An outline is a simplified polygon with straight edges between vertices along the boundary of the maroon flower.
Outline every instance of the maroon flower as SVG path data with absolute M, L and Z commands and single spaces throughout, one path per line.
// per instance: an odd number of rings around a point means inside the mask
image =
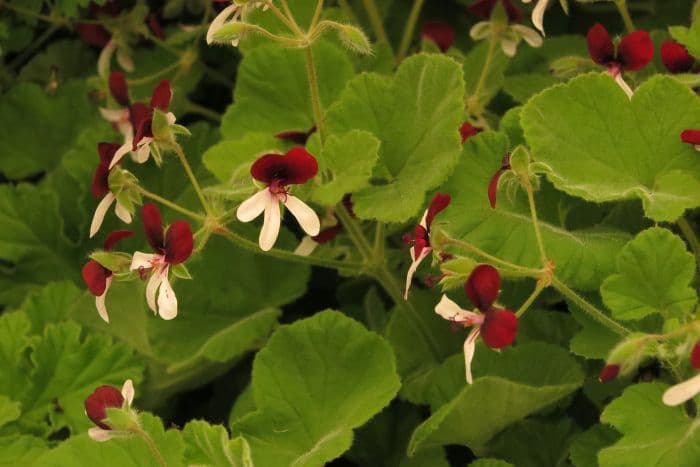
M 468 122 L 464 122 L 460 127 L 459 132 L 460 132 L 461 140 L 462 144 L 466 142 L 470 138 L 474 136 L 483 131 L 483 129 L 475 127 Z
M 612 76 L 616 76 L 623 71 L 635 71 L 645 67 L 652 60 L 654 53 L 654 45 L 647 31 L 635 31 L 623 37 L 616 48 L 608 32 L 599 22 L 589 29 L 587 36 L 588 50 L 593 61 L 597 64 L 607 67 Z
M 95 47 L 102 48 L 106 46 L 112 38 L 112 34 L 100 24 L 92 23 L 77 23 L 76 30 L 85 43 Z M 121 12 L 122 8 L 117 0 L 111 0 L 101 6 L 91 3 L 89 9 L 90 13 L 90 17 L 99 19 L 105 17 L 109 17 L 113 18 L 118 16 Z
M 496 206 L 498 186 L 501 176 L 507 171 L 511 169 L 510 162 L 510 153 L 506 153 L 503 157 L 501 162 L 501 166 L 492 177 L 489 183 L 488 188 L 488 199 L 493 210 Z
M 131 223 L 131 213 L 117 200 L 115 195 L 110 191 L 109 182 L 109 176 L 112 169 L 115 165 L 114 161 L 120 150 L 120 146 L 116 144 L 102 142 L 98 144 L 98 152 L 100 160 L 94 175 L 92 185 L 92 193 L 95 198 L 102 198 L 94 213 L 90 228 L 90 237 L 93 237 L 99 230 L 102 224 L 107 211 L 114 202 L 115 205 L 115 214 L 125 223 Z
M 127 82 L 122 72 L 114 71 L 110 73 L 108 81 L 109 88 L 112 96 L 122 107 L 130 107 L 130 100 Z
M 172 92 L 169 80 L 161 80 L 154 89 L 151 98 L 149 107 L 142 103 L 136 103 L 131 108 L 130 116 L 133 127 L 135 131 L 131 150 L 136 151 L 140 144 L 147 138 L 149 143 L 153 137 L 152 126 L 153 111 L 156 109 L 167 113 L 172 96 Z
M 695 64 L 695 59 L 692 57 L 684 46 L 672 40 L 669 40 L 662 43 L 660 51 L 663 64 L 673 74 L 690 72 L 693 68 Z
M 422 39 L 434 42 L 442 52 L 446 52 L 453 45 L 455 38 L 455 33 L 453 28 L 448 23 L 437 21 L 425 22 L 421 29 L 421 35 Z
M 316 125 L 307 131 L 298 131 L 294 130 L 284 131 L 279 133 L 275 135 L 276 138 L 284 140 L 289 141 L 298 145 L 305 146 L 310 136 L 317 131 Z
M 114 387 L 106 385 L 96 388 L 93 393 L 88 396 L 84 402 L 86 415 L 96 426 L 88 430 L 88 434 L 93 440 L 101 442 L 109 439 L 113 436 L 112 432 L 115 428 L 119 429 L 122 427 L 111 427 L 106 423 L 107 415 L 107 409 L 111 408 L 120 409 L 126 409 L 130 410 L 135 393 L 132 380 L 128 379 L 123 385 L 121 391 Z
M 619 374 L 620 370 L 620 365 L 614 364 L 606 364 L 601 371 L 598 377 L 599 381 L 604 383 L 616 379 Z
M 469 11 L 477 16 L 485 19 L 489 19 L 494 9 L 498 3 L 500 1 L 504 8 L 508 18 L 509 22 L 513 23 L 513 22 L 517 23 L 522 21 L 522 15 L 520 10 L 513 4 L 511 0 L 477 0 L 469 7 Z

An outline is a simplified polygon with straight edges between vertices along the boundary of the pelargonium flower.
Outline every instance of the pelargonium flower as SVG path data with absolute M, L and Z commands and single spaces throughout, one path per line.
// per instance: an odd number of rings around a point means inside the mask
M 421 29 L 421 35 L 422 39 L 434 42 L 442 52 L 445 52 L 453 46 L 455 38 L 455 31 L 448 23 L 437 21 L 425 22 Z
M 172 92 L 169 80 L 161 80 L 154 89 L 149 105 L 139 102 L 132 104 L 129 110 L 129 118 L 132 126 L 133 138 L 125 140 L 124 149 L 120 149 L 118 156 L 113 159 L 112 166 L 119 162 L 123 156 L 131 150 L 134 154 L 133 158 L 138 163 L 143 163 L 147 161 L 150 155 L 150 145 L 153 141 L 154 137 L 152 130 L 152 121 L 155 108 L 166 113 L 167 120 L 170 125 L 175 124 L 176 118 L 172 112 L 168 112 L 169 107 L 172 96 Z
M 489 265 L 483 264 L 476 267 L 465 284 L 465 290 L 466 294 L 479 312 L 465 310 L 444 295 L 435 308 L 436 313 L 450 321 L 466 327 L 472 326 L 472 330 L 466 339 L 464 345 L 466 380 L 470 385 L 473 381 L 471 365 L 475 351 L 476 340 L 479 335 L 486 345 L 493 349 L 501 349 L 513 343 L 517 334 L 518 326 L 518 319 L 512 311 L 505 309 L 497 308 L 493 306 L 500 289 L 500 276 L 497 270 Z
M 588 50 L 592 59 L 595 63 L 606 67 L 608 72 L 630 98 L 634 93 L 622 77 L 622 72 L 640 70 L 649 64 L 654 54 L 654 45 L 647 31 L 636 31 L 624 36 L 616 47 L 607 31 L 600 23 L 596 23 L 587 33 Z
M 98 75 L 106 77 L 112 57 L 116 52 L 117 61 L 122 68 L 129 72 L 134 71 L 134 64 L 127 48 L 122 46 L 121 42 L 114 38 L 111 32 L 106 29 L 103 25 L 92 23 L 80 23 L 76 26 L 76 30 L 86 44 L 102 49 L 99 55 L 97 65 Z M 122 6 L 119 1 L 112 0 L 101 6 L 91 3 L 89 9 L 92 17 L 97 18 L 102 17 L 115 18 L 121 14 Z
M 214 41 L 214 35 L 227 23 L 234 23 L 240 21 L 251 10 L 257 8 L 262 7 L 263 11 L 267 10 L 268 6 L 267 1 L 248 0 L 244 2 L 242 1 L 232 0 L 230 5 L 226 7 L 214 18 L 207 31 L 206 40 L 207 44 L 211 45 Z M 230 44 L 235 47 L 238 46 L 239 39 L 234 39 Z
M 106 410 L 109 408 L 115 408 L 130 409 L 132 403 L 135 395 L 133 383 L 131 379 L 127 379 L 123 385 L 121 391 L 114 387 L 106 385 L 96 388 L 94 392 L 85 399 L 85 413 L 97 426 L 89 429 L 88 434 L 91 439 L 100 442 L 106 441 L 115 436 L 114 428 L 108 425 L 105 421 L 107 417 Z
M 473 13 L 487 20 L 476 23 L 470 30 L 470 37 L 476 41 L 487 39 L 494 33 L 491 22 L 489 20 L 493 10 L 500 1 L 505 9 L 509 23 L 506 28 L 498 33 L 502 51 L 507 56 L 512 57 L 516 54 L 518 45 L 521 39 L 528 43 L 531 47 L 540 47 L 543 42 L 541 35 L 533 29 L 524 25 L 518 24 L 522 19 L 520 11 L 510 0 L 478 0 L 468 8 Z
M 468 122 L 464 122 L 460 127 L 459 132 L 460 132 L 461 140 L 462 144 L 466 142 L 470 138 L 474 136 L 483 131 L 481 128 L 475 127 Z
M 506 172 L 511 169 L 510 162 L 510 153 L 506 153 L 503 157 L 501 162 L 501 166 L 492 177 L 489 183 L 488 188 L 488 199 L 493 210 L 496 206 L 496 201 L 498 188 L 500 179 L 502 175 Z
M 317 127 L 314 125 L 307 131 L 290 130 L 281 132 L 276 134 L 275 137 L 282 140 L 289 141 L 298 145 L 304 146 L 307 142 L 311 135 L 317 131 Z
M 409 250 L 412 262 L 407 272 L 404 297 L 407 299 L 412 279 L 419 265 L 432 251 L 432 247 L 430 241 L 430 232 L 432 223 L 436 215 L 449 206 L 451 199 L 450 195 L 441 193 L 436 193 L 432 199 L 419 224 L 415 226 L 413 238 L 407 237 L 407 242 L 412 245 Z
M 302 147 L 296 147 L 284 154 L 267 154 L 258 158 L 251 167 L 251 174 L 254 179 L 265 184 L 265 188 L 259 191 L 241 204 L 237 211 L 237 218 L 243 222 L 250 222 L 264 212 L 264 221 L 259 237 L 260 248 L 264 251 L 269 251 L 274 245 L 279 233 L 281 221 L 281 212 L 279 203 L 283 203 L 297 220 L 305 233 L 312 237 L 318 235 L 320 231 L 320 220 L 316 213 L 307 205 L 289 192 L 289 185 L 304 184 L 316 175 L 318 171 L 317 160 Z
M 686 47 L 673 40 L 668 40 L 663 42 L 660 49 L 661 59 L 668 71 L 674 74 L 690 72 L 695 67 L 695 61 L 694 57 L 690 55 Z
M 123 74 L 116 71 L 110 73 L 108 81 L 108 86 L 111 94 L 114 99 L 121 107 L 116 109 L 104 108 L 100 108 L 99 110 L 103 118 L 109 122 L 123 135 L 125 139 L 130 141 L 133 136 L 133 129 L 130 118 L 130 108 L 131 104 L 129 94 L 127 82 Z
M 115 195 L 110 191 L 109 182 L 109 175 L 112 169 L 115 165 L 113 162 L 120 147 L 118 144 L 108 143 L 103 142 L 98 144 L 98 150 L 100 161 L 97 167 L 93 178 L 92 189 L 93 196 L 97 199 L 103 197 L 94 213 L 90 228 L 90 237 L 93 237 L 99 230 L 102 224 L 107 211 L 112 204 L 115 203 L 115 214 L 124 222 L 130 224 L 132 219 L 131 213 L 124 206 L 120 204 Z
M 190 226 L 186 221 L 180 220 L 175 221 L 164 231 L 160 212 L 154 203 L 145 203 L 142 208 L 142 218 L 146 237 L 155 254 L 139 252 L 134 253 L 130 269 L 138 271 L 142 273 L 150 271 L 151 275 L 146 288 L 146 295 L 148 306 L 154 313 L 158 313 L 163 319 L 170 320 L 177 316 L 177 299 L 169 281 L 169 275 L 170 267 L 182 263 L 188 259 L 193 249 L 193 238 Z
M 112 282 L 113 271 L 103 266 L 98 262 L 91 259 L 84 266 L 82 270 L 82 276 L 89 290 L 95 297 L 95 303 L 99 315 L 105 322 L 109 323 L 109 318 L 105 303 L 106 294 Z M 130 230 L 118 230 L 109 234 L 105 240 L 102 248 L 106 251 L 110 251 L 116 243 L 135 234 Z
M 532 12 L 531 19 L 534 26 L 544 35 L 543 20 L 545 11 L 549 3 L 549 0 L 538 0 Z M 521 0 L 527 4 L 531 2 L 531 0 Z
M 697 375 L 685 381 L 675 385 L 666 390 L 662 396 L 662 400 L 665 405 L 672 406 L 676 406 L 682 404 L 691 399 L 700 393 L 700 372 Z M 690 358 L 691 367 L 694 369 L 700 369 L 700 340 L 694 346 L 691 353 Z
M 473 4 L 469 7 L 469 11 L 479 17 L 485 19 L 489 19 L 494 9 L 499 2 L 500 1 L 507 15 L 509 22 L 514 23 L 518 23 L 522 21 L 522 14 L 519 8 L 514 5 L 511 0 L 479 0 L 475 0 Z
M 682 132 L 681 135 L 681 140 L 686 143 L 694 145 L 696 150 L 700 151 L 700 130 L 689 129 Z

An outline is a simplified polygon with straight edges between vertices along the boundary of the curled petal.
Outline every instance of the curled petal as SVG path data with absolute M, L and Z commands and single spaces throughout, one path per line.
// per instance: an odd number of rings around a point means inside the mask
M 461 126 L 459 130 L 461 138 L 461 142 L 463 143 L 483 130 L 479 128 L 475 127 L 468 122 L 464 122 Z
M 676 385 L 672 386 L 664 392 L 662 399 L 663 403 L 668 406 L 676 406 L 684 403 L 692 398 L 700 392 L 700 373 L 692 378 Z
M 314 236 L 312 238 L 316 243 L 323 244 L 327 243 L 331 241 L 335 238 L 342 228 L 340 224 L 335 225 L 324 229 Z
M 104 46 L 99 55 L 97 65 L 98 75 L 104 78 L 107 78 L 110 65 L 111 59 L 117 47 L 117 43 L 111 38 L 108 43 Z
M 124 155 L 128 154 L 132 150 L 133 138 L 132 136 L 127 136 L 124 143 L 119 148 L 115 153 L 113 158 L 109 166 L 110 170 L 116 165 L 120 162 Z
M 158 298 L 157 302 L 158 306 L 158 313 L 163 320 L 173 320 L 177 315 L 177 310 L 178 304 L 177 299 L 168 279 L 168 269 L 166 266 L 162 273 L 162 278 L 158 294 Z
M 500 179 L 503 174 L 507 170 L 502 167 L 493 175 L 489 183 L 488 188 L 488 197 L 491 208 L 494 209 L 496 208 L 497 196 L 498 188 Z
M 482 21 L 473 25 L 470 30 L 469 35 L 473 40 L 478 41 L 485 39 L 489 37 L 491 33 L 491 26 L 490 22 L 486 21 Z
M 109 440 L 114 437 L 114 433 L 110 430 L 106 430 L 98 427 L 93 427 L 88 429 L 88 436 L 93 440 L 99 442 L 104 442 Z
M 134 68 L 134 63 L 132 57 L 128 53 L 128 51 L 123 48 L 116 48 L 116 58 L 118 63 L 122 68 L 128 72 L 133 72 L 135 67 Z
M 121 393 L 128 406 L 132 405 L 135 393 L 133 382 L 131 379 L 127 379 L 122 386 Z
M 543 37 L 545 34 L 543 26 L 543 20 L 544 14 L 550 0 L 538 0 L 537 4 L 533 10 L 531 18 L 533 25 L 542 33 Z
M 172 96 L 172 92 L 169 80 L 161 80 L 158 84 L 154 89 L 151 99 L 150 104 L 151 108 L 158 109 L 162 111 L 167 112 Z
M 311 236 L 315 236 L 319 234 L 320 230 L 320 220 L 315 211 L 302 201 L 294 196 L 290 195 L 287 195 L 284 203 L 287 208 L 297 220 L 305 233 Z
M 690 55 L 684 46 L 672 40 L 669 40 L 662 43 L 660 51 L 663 64 L 671 73 L 682 73 L 691 71 L 695 63 L 695 59 Z
M 475 306 L 483 312 L 489 311 L 496 299 L 500 289 L 500 276 L 497 270 L 493 266 L 486 264 L 480 264 L 473 270 L 464 286 L 467 295 Z
M 455 39 L 455 31 L 448 23 L 437 21 L 432 21 L 424 23 L 421 29 L 421 37 L 434 42 L 442 52 L 446 52 L 453 44 Z
M 587 42 L 589 53 L 593 61 L 600 65 L 606 66 L 611 62 L 615 60 L 615 50 L 614 45 L 610 36 L 606 29 L 599 23 L 597 23 L 590 28 L 587 34 Z
M 142 138 L 138 144 L 137 149 L 132 154 L 132 159 L 137 163 L 141 164 L 145 163 L 148 159 L 150 155 L 150 143 L 154 140 L 150 137 Z
M 650 63 L 654 55 L 654 45 L 648 32 L 644 31 L 635 31 L 625 36 L 621 41 L 618 47 L 618 61 L 621 63 L 623 70 L 634 71 L 643 68 Z
M 300 145 L 305 145 L 308 140 L 310 135 L 314 132 L 316 128 L 314 126 L 311 131 L 297 131 L 293 130 L 280 132 L 275 135 L 276 138 L 288 141 Z
M 428 247 L 421 250 L 417 257 L 415 255 L 415 250 L 413 246 L 411 249 L 411 255 L 413 259 L 411 264 L 408 269 L 406 277 L 405 286 L 404 299 L 408 299 L 408 295 L 409 291 L 412 281 L 414 275 L 417 269 L 420 264 L 430 253 L 432 249 Z
M 102 117 L 107 121 L 113 123 L 119 123 L 123 121 L 128 121 L 129 117 L 129 110 L 121 108 L 117 109 L 99 108 L 99 111 Z
M 451 197 L 449 194 L 441 193 L 436 193 L 433 197 L 431 201 L 425 216 L 425 225 L 427 230 L 430 231 L 431 224 L 435 217 L 435 216 L 448 207 L 451 201 Z
M 124 223 L 129 224 L 132 222 L 132 216 L 130 212 L 121 204 L 117 201 L 116 205 L 115 206 L 115 213 L 118 218 L 124 222 Z
M 242 222 L 249 222 L 258 217 L 265 209 L 269 203 L 278 203 L 277 199 L 272 195 L 267 188 L 256 193 L 239 205 L 239 206 L 236 212 L 237 218 Z
M 160 268 L 153 272 L 147 284 L 146 291 L 146 295 L 147 303 L 149 307 L 154 313 L 154 314 L 158 312 L 157 305 L 157 299 L 156 301 L 157 292 L 163 280 Z
M 278 202 L 270 203 L 269 202 L 265 205 L 263 226 L 259 236 L 259 246 L 264 251 L 269 251 L 274 245 L 279 233 L 281 221 L 281 216 L 280 207 Z
M 146 238 L 153 249 L 160 253 L 164 246 L 164 235 L 161 215 L 159 210 L 155 204 L 150 202 L 144 204 L 142 208 L 142 219 Z
M 509 57 L 514 57 L 517 51 L 518 42 L 517 38 L 511 37 L 505 34 L 501 37 L 501 48 L 504 54 Z
M 103 248 L 108 251 L 112 249 L 115 244 L 124 239 L 130 237 L 134 235 L 134 231 L 130 230 L 118 230 L 110 233 L 106 238 L 103 244 Z
M 484 315 L 465 310 L 445 295 L 443 295 L 440 301 L 435 308 L 435 312 L 443 318 L 449 321 L 464 324 L 465 326 L 480 325 L 484 319 Z
M 294 251 L 295 255 L 303 256 L 307 256 L 311 255 L 316 248 L 320 244 L 311 237 L 309 236 L 304 236 L 297 247 Z
M 316 159 L 302 147 L 296 147 L 288 151 L 285 155 L 277 154 L 267 154 L 262 156 L 255 161 L 251 167 L 251 174 L 257 180 L 266 183 L 270 183 L 274 180 L 278 180 L 282 185 L 295 184 L 301 184 L 305 183 L 316 175 L 318 171 L 318 165 Z
M 111 93 L 113 97 L 118 103 L 124 107 L 128 107 L 130 105 L 130 101 L 126 79 L 122 73 L 114 71 L 110 73 L 108 82 L 109 88 Z
M 88 288 L 92 294 L 98 297 L 103 295 L 107 288 L 107 280 L 110 275 L 111 277 L 111 272 L 94 260 L 89 260 L 84 266 L 82 270 L 82 277 Z
M 480 327 L 475 327 L 470 333 L 464 343 L 463 350 L 464 351 L 465 363 L 466 380 L 468 384 L 473 384 L 473 377 L 472 375 L 471 366 L 475 352 L 476 340 L 480 333 Z
M 686 130 L 681 133 L 681 140 L 686 143 L 696 145 L 700 145 L 700 130 Z
M 106 280 L 106 286 L 103 294 L 96 296 L 95 300 L 96 308 L 100 317 L 107 323 L 109 323 L 109 318 L 105 303 L 107 291 L 108 291 L 112 281 L 112 276 L 110 275 Z
M 92 219 L 89 233 L 91 238 L 98 232 L 104 220 L 106 213 L 111 205 L 116 199 L 114 195 L 110 191 L 100 202 L 97 207 L 94 214 Z
M 481 326 L 481 332 L 482 338 L 487 345 L 494 349 L 499 349 L 510 345 L 516 338 L 518 327 L 518 321 L 516 315 L 511 310 L 496 309 L 492 309 L 485 313 L 485 320 Z
M 634 92 L 623 78 L 621 73 L 619 73 L 614 76 L 615 83 L 616 82 L 629 98 L 631 99 L 634 94 Z
M 190 226 L 188 222 L 182 220 L 178 220 L 171 224 L 166 233 L 164 246 L 165 254 L 165 260 L 168 264 L 175 265 L 183 262 L 187 260 L 191 254 L 193 249 L 193 238 Z

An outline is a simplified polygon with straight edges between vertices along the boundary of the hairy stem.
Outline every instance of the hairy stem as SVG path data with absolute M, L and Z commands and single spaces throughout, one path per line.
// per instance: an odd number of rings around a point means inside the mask
M 163 467 L 167 467 L 167 464 L 165 460 L 151 436 L 144 430 L 139 427 L 134 429 L 134 432 L 140 436 L 144 440 L 148 447 L 151 452 L 156 459 L 159 464 Z
M 306 47 L 304 50 L 306 62 L 306 67 L 313 113 L 316 126 L 322 145 L 325 141 L 326 134 L 322 108 L 318 85 L 315 63 L 314 62 L 312 47 Z
M 467 99 L 467 110 L 471 113 L 481 116 L 483 110 L 479 101 L 479 97 L 482 89 L 486 83 L 487 78 L 497 49 L 498 43 L 497 35 L 492 33 L 489 39 L 489 44 L 486 57 L 476 86 L 472 94 Z
M 313 30 L 320 19 L 323 9 L 324 4 L 324 0 L 318 0 L 314 14 L 311 23 L 309 27 L 309 30 Z
M 193 171 L 180 145 L 175 145 L 175 151 L 182 164 L 193 187 L 207 215 L 212 216 L 211 208 L 205 197 L 201 187 L 195 176 Z
M 409 16 L 405 25 L 399 49 L 395 60 L 399 63 L 405 58 L 413 36 L 416 24 L 422 8 L 424 0 L 414 0 Z
M 133 185 L 132 188 L 143 196 L 153 200 L 171 209 L 187 216 L 191 218 L 200 222 L 204 223 L 207 217 L 183 207 L 169 200 L 149 191 L 138 185 Z
M 542 292 L 547 286 L 544 281 L 538 280 L 535 288 L 531 295 L 528 298 L 520 307 L 515 314 L 518 318 L 524 314 L 539 296 Z
M 185 104 L 185 111 L 190 113 L 194 113 L 202 116 L 216 122 L 220 122 L 222 118 L 220 114 L 212 110 L 200 105 L 190 101 Z
M 626 0 L 613 0 L 621 16 L 628 34 L 632 32 L 636 29 L 631 17 L 627 4 Z
M 543 267 L 546 268 L 549 261 L 546 254 L 544 244 L 538 219 L 536 207 L 532 185 L 528 179 L 525 184 L 532 221 L 536 239 L 542 263 Z
M 538 279 L 542 276 L 543 271 L 539 269 L 525 267 L 503 260 L 480 249 L 470 243 L 461 240 L 450 238 L 446 238 L 441 241 L 442 245 L 452 245 L 461 248 L 490 262 L 505 269 L 524 274 L 524 275 Z

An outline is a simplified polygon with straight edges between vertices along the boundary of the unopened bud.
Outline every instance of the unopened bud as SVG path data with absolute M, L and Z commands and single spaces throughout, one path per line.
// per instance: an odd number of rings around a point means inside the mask
M 372 47 L 365 33 L 360 29 L 351 25 L 342 25 L 338 29 L 339 38 L 344 45 L 349 49 L 355 52 L 366 55 L 368 54 L 372 54 Z
M 619 375 L 620 369 L 620 365 L 614 364 L 606 364 L 600 373 L 598 378 L 600 382 L 608 382 L 614 380 Z
M 246 23 L 238 21 L 234 21 L 223 25 L 213 34 L 213 42 L 228 43 L 240 40 L 245 34 L 251 30 L 252 26 Z

